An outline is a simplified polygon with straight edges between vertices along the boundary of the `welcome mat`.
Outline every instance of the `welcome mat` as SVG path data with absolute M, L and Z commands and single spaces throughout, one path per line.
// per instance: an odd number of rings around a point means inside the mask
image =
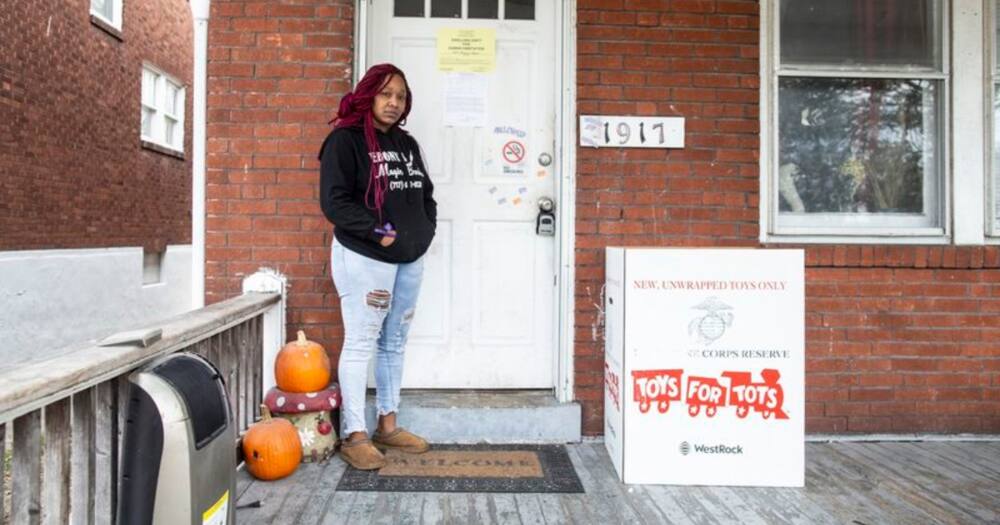
M 409 454 L 393 450 L 386 452 L 387 465 L 378 471 L 362 471 L 348 466 L 337 487 L 338 491 L 433 492 L 549 493 L 583 493 L 583 488 L 564 446 L 560 445 L 433 445 L 431 450 L 423 454 Z

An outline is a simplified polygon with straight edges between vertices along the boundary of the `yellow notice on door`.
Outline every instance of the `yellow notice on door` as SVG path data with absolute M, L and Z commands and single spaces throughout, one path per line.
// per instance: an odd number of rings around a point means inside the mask
M 229 500 L 228 502 L 229 492 L 228 489 L 210 508 L 203 513 L 202 520 L 203 525 L 224 525 L 227 523 Z
M 495 68 L 496 60 L 495 29 L 461 29 L 443 28 L 438 30 L 437 37 L 437 61 L 439 70 L 447 72 L 458 72 L 481 73 L 492 72 Z

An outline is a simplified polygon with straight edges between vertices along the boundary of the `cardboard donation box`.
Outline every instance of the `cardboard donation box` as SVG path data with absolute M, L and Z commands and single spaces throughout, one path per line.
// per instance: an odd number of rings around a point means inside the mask
M 606 248 L 605 333 L 605 445 L 620 478 L 627 483 L 756 486 L 804 486 L 804 255 L 802 250 Z

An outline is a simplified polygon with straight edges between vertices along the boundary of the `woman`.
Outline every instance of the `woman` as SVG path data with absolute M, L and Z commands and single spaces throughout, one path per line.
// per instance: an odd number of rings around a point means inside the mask
M 369 470 L 384 467 L 385 458 L 377 448 L 394 448 L 413 453 L 425 453 L 430 447 L 424 439 L 396 426 L 404 350 L 422 279 L 423 256 L 430 244 L 436 229 L 436 204 L 432 197 L 433 188 L 415 140 L 401 128 L 411 110 L 413 97 L 402 71 L 390 64 L 380 64 L 369 69 L 356 88 L 342 98 L 332 131 L 326 139 L 321 152 L 321 206 L 326 217 L 336 226 L 331 258 L 333 280 L 340 296 L 345 335 L 338 370 L 342 399 L 342 457 L 357 469 Z M 378 427 L 369 441 L 365 424 L 364 410 L 368 363 L 374 353 L 376 357 L 375 371 L 377 392 Z

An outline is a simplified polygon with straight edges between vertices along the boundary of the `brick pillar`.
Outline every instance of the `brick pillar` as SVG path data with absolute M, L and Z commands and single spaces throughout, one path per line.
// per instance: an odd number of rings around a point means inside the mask
M 335 352 L 342 338 L 337 298 L 330 279 L 328 259 L 332 230 L 320 211 L 318 200 L 318 153 L 341 95 L 349 90 L 353 55 L 353 0 L 302 0 L 292 3 L 212 0 L 209 38 L 206 221 L 206 304 L 240 294 L 241 280 L 261 267 L 273 268 L 289 277 L 288 330 L 306 329 L 308 336 Z
M 584 406 L 584 433 L 597 435 L 603 431 L 603 318 L 604 246 L 612 245 L 677 246 L 755 246 L 758 234 L 758 1 L 724 1 L 578 0 L 578 113 L 583 114 L 685 116 L 686 120 L 686 147 L 678 150 L 577 149 L 576 292 L 575 395 Z

